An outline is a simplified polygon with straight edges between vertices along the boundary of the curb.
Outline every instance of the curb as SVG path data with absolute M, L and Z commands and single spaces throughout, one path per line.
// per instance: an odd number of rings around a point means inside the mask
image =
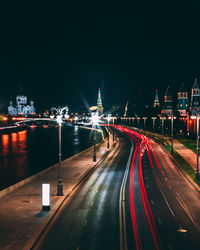
M 49 225 L 54 219 L 56 215 L 62 207 L 63 204 L 64 206 L 64 203 L 76 189 L 80 184 L 84 182 L 91 173 L 93 172 L 100 162 L 104 160 L 104 159 L 110 152 L 116 144 L 116 143 L 117 142 L 113 143 L 111 148 L 96 162 L 96 164 L 87 171 L 79 178 L 77 182 L 68 194 L 63 197 L 62 199 L 58 200 L 54 207 L 51 211 L 53 213 L 49 213 L 45 219 L 40 227 L 40 229 L 34 233 L 30 240 L 29 240 L 23 248 L 23 250 L 31 249 L 35 249 L 36 245 L 37 247 L 38 242 Z M 100 142 L 103 143 L 104 141 Z M 99 142 L 98 146 L 100 144 Z M 84 151 L 80 152 L 83 153 L 83 152 Z

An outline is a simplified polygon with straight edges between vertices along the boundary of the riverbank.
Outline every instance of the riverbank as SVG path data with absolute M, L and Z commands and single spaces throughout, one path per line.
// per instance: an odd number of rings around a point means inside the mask
M 33 128 L 29 128 L 25 130 L 16 132 L 0 134 L 0 191 L 31 176 L 46 169 L 51 166 L 56 164 L 58 161 L 58 128 L 51 128 L 35 127 Z M 74 126 L 67 127 L 63 126 L 62 131 L 62 160 L 66 159 L 92 146 L 93 144 L 93 130 L 85 129 L 84 127 Z M 102 134 L 97 132 L 97 143 L 102 140 Z
M 57 164 L 41 175 L 38 175 L 35 179 L 5 196 L 0 198 L 0 232 L 1 230 L 0 239 L 0 249 L 30 249 L 34 242 L 40 235 L 48 223 L 52 220 L 55 213 L 59 208 L 66 201 L 69 196 L 88 175 L 92 170 L 96 168 L 98 164 L 110 151 L 107 147 L 107 140 L 105 140 L 97 146 L 97 162 L 93 162 L 93 146 L 84 151 L 67 159 L 62 162 L 62 172 L 64 196 L 57 196 L 57 186 L 58 166 Z M 42 211 L 41 196 L 41 189 L 42 183 L 49 183 L 51 186 L 51 211 Z M 111 142 L 111 147 L 118 146 Z

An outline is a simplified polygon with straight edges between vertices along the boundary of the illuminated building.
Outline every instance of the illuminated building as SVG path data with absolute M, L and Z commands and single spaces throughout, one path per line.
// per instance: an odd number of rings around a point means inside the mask
M 185 116 L 187 115 L 187 111 L 188 111 L 189 107 L 188 92 L 185 90 L 184 85 L 185 84 L 182 84 L 180 90 L 178 92 L 177 96 L 178 100 L 177 107 L 177 111 L 178 111 L 180 116 Z
M 158 90 L 156 90 L 156 92 L 154 102 L 154 109 L 156 107 L 160 107 L 160 105 L 158 95 Z
M 99 116 L 103 115 L 103 108 L 101 96 L 100 87 L 98 90 L 97 106 L 97 111 Z
M 172 114 L 173 110 L 172 101 L 172 96 L 169 90 L 169 86 L 168 86 L 164 96 L 164 101 L 163 106 L 161 112 L 162 115 L 168 115 Z
M 190 110 L 200 111 L 200 90 L 197 80 L 197 78 L 195 78 L 195 81 L 192 88 L 191 93 L 191 97 Z
M 8 107 L 8 111 L 9 115 L 26 115 L 24 116 L 35 114 L 35 109 L 33 100 L 32 102 L 31 100 L 29 105 L 27 101 L 27 96 L 19 95 L 16 98 L 16 102 L 10 101 L 10 106 Z

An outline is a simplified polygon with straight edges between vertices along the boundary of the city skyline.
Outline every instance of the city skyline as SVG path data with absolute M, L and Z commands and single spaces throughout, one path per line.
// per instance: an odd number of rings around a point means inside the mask
M 37 99 L 41 106 L 60 105 L 68 104 L 74 109 L 82 109 L 83 103 L 82 98 L 90 104 L 96 102 L 96 89 L 101 87 L 105 108 L 114 104 L 125 105 L 127 100 L 134 99 L 142 92 L 143 98 L 150 104 L 154 96 L 154 92 L 157 88 L 162 97 L 167 85 L 171 85 L 174 89 L 179 88 L 179 84 L 183 82 L 188 90 L 190 89 L 194 78 L 200 78 L 200 65 L 199 61 L 200 51 L 200 38 L 196 31 L 198 30 L 198 19 L 195 10 L 191 13 L 186 6 L 182 6 L 182 13 L 175 3 L 172 8 L 166 8 L 165 12 L 157 6 L 152 5 L 144 9 L 140 4 L 136 5 L 122 6 L 117 4 L 107 3 L 106 8 L 102 5 L 93 5 L 81 4 L 78 9 L 73 3 L 63 4 L 62 8 L 50 4 L 40 3 L 40 8 L 30 3 L 21 3 L 10 5 L 5 4 L 1 9 L 1 23 L 6 25 L 1 26 L 0 80 L 1 84 L 0 101 L 0 109 L 5 109 L 11 97 L 16 96 L 23 85 L 24 94 L 33 99 Z

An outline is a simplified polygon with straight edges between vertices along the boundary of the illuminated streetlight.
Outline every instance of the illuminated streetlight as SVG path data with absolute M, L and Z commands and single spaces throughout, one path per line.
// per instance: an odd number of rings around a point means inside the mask
M 145 133 L 146 123 L 147 117 L 143 117 L 142 119 L 144 120 L 144 135 Z
M 155 123 L 156 117 L 152 117 L 151 119 L 153 120 L 153 137 L 154 139 L 154 135 Z
M 162 121 L 162 135 L 164 135 L 164 120 L 166 120 L 166 118 L 164 117 L 160 117 L 160 118 Z
M 171 154 L 173 154 L 173 120 L 177 118 L 173 116 L 173 114 L 170 115 L 172 116 L 167 117 L 171 120 Z
M 94 146 L 93 161 L 94 162 L 96 162 L 96 126 L 98 125 L 99 121 L 99 117 L 97 113 L 95 111 L 95 113 L 93 112 L 91 117 L 91 121 L 93 125 L 94 131 L 93 142 Z
M 58 196 L 62 196 L 63 194 L 63 184 L 61 174 L 61 159 L 62 155 L 61 146 L 61 130 L 62 124 L 63 120 L 62 122 L 62 118 L 64 114 L 64 111 L 66 116 L 69 110 L 67 106 L 66 107 L 60 108 L 61 107 L 55 108 L 56 107 L 51 108 L 52 114 L 55 110 L 57 114 L 56 121 L 57 121 L 59 126 L 58 125 L 59 129 L 58 131 L 59 141 L 59 155 L 58 153 L 59 159 L 59 173 L 57 187 L 57 194 Z
M 138 125 L 138 129 L 139 127 L 139 125 L 140 117 L 137 117 Z
M 196 149 L 197 155 L 197 164 L 195 172 L 195 179 L 198 180 L 200 179 L 199 168 L 199 118 L 200 112 L 193 110 L 192 112 L 193 116 L 192 114 L 191 119 L 196 119 L 197 129 L 197 145 Z
M 109 114 L 107 115 L 108 129 L 108 137 L 107 148 L 111 147 L 110 146 L 109 141 L 109 123 L 111 119 L 111 114 Z

